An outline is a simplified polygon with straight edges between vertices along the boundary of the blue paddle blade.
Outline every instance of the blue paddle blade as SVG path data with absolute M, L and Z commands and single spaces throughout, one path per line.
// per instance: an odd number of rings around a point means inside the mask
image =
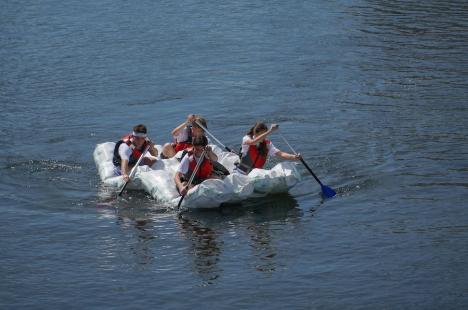
M 321 186 L 322 192 L 327 198 L 330 198 L 336 195 L 336 192 L 331 188 L 325 185 L 323 185 Z

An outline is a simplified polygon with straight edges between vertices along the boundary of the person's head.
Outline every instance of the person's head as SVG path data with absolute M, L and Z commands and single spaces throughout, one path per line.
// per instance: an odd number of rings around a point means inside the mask
M 246 134 L 252 138 L 255 136 L 259 136 L 269 130 L 265 123 L 261 122 L 257 122 L 249 131 L 249 132 Z M 265 138 L 263 138 L 260 143 L 258 147 L 259 153 L 262 155 L 266 155 L 268 151 L 267 146 L 265 140 Z
M 260 135 L 268 130 L 268 128 L 265 123 L 261 122 L 258 122 L 252 127 L 251 128 L 247 134 L 251 137 Z
M 208 144 L 208 139 L 203 135 L 199 136 L 195 136 L 192 141 L 193 148 L 193 152 L 198 156 L 202 153 L 204 149 Z
M 147 129 L 145 125 L 141 124 L 137 125 L 133 128 L 132 136 L 134 144 L 138 147 L 141 147 L 144 143 L 146 139 L 147 135 Z
M 195 136 L 201 136 L 204 134 L 204 130 L 197 124 L 197 122 L 201 124 L 204 128 L 207 128 L 207 122 L 203 117 L 197 116 L 196 116 L 195 120 L 192 124 L 192 135 Z

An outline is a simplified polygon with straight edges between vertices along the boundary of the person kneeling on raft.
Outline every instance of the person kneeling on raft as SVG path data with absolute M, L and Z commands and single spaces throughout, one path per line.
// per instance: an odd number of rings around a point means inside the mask
M 124 181 L 128 183 L 130 171 L 143 153 L 145 149 L 149 146 L 149 153 L 153 156 L 157 157 L 158 152 L 153 142 L 147 138 L 147 129 L 145 125 L 139 124 L 133 128 L 133 132 L 121 138 L 115 145 L 113 159 L 114 169 L 115 175 L 122 175 Z M 147 165 L 151 167 L 157 160 L 146 157 L 145 156 L 139 165 Z
M 192 146 L 192 142 L 193 138 L 204 135 L 204 130 L 196 123 L 198 122 L 207 129 L 207 121 L 202 117 L 198 115 L 191 114 L 187 116 L 187 120 L 172 130 L 171 134 L 172 134 L 174 138 L 174 142 L 170 143 L 166 143 L 163 147 L 161 158 L 165 159 L 174 157 L 177 152 L 184 150 L 190 150 Z
M 284 152 L 276 148 L 273 144 L 267 137 L 279 128 L 277 124 L 271 124 L 270 130 L 263 122 L 257 122 L 242 139 L 241 155 L 240 162 L 237 166 L 236 170 L 243 174 L 248 174 L 255 168 L 262 169 L 265 165 L 269 156 L 276 156 L 288 160 L 300 160 L 301 156 L 300 154 L 292 154 Z
M 174 177 L 175 182 L 178 190 L 181 195 L 185 195 L 189 189 L 201 183 L 207 179 L 220 179 L 217 175 L 213 173 L 213 161 L 217 160 L 217 157 L 208 145 L 208 139 L 204 136 L 197 137 L 194 137 L 192 142 L 193 146 L 192 151 L 187 154 L 182 160 Z M 201 163 L 189 188 L 188 183 L 194 171 L 201 156 L 206 149 L 206 151 Z
M 163 147 L 161 155 L 161 159 L 166 159 L 174 157 L 179 151 L 183 151 L 180 160 L 189 152 L 192 151 L 192 140 L 197 137 L 206 137 L 205 132 L 203 128 L 207 128 L 207 121 L 199 115 L 189 114 L 186 121 L 178 126 L 171 132 L 174 138 L 174 143 L 166 143 Z M 214 173 L 222 177 L 229 175 L 230 173 L 222 164 L 217 161 L 217 157 L 214 152 L 210 152 L 209 156 L 212 161 Z

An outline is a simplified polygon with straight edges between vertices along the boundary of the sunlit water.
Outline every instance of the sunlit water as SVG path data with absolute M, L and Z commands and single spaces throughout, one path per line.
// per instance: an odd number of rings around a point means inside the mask
M 468 304 L 468 256 L 467 175 L 468 8 L 464 1 L 232 1 L 228 3 L 200 1 L 63 1 L 20 2 L 5 1 L 0 10 L 0 103 L 2 114 L 0 145 L 0 202 L 0 308 L 88 309 L 201 308 L 220 309 L 351 308 L 388 309 L 403 308 L 464 309 Z M 206 116 L 210 130 L 224 143 L 236 149 L 248 128 L 257 120 L 280 123 L 280 130 L 303 156 L 322 181 L 339 192 L 336 198 L 323 201 L 318 183 L 301 168 L 305 180 L 286 194 L 269 196 L 210 211 L 184 213 L 180 216 L 141 192 L 130 192 L 117 200 L 115 190 L 101 186 L 91 154 L 97 142 L 114 141 L 140 121 L 149 127 L 151 137 L 159 144 L 170 140 L 170 131 L 192 112 Z M 275 134 L 271 138 L 280 149 L 289 150 Z

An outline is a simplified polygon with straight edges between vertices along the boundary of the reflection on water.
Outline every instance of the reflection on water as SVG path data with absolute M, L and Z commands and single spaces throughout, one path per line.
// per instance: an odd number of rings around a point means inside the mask
M 273 195 L 257 199 L 252 199 L 240 205 L 226 205 L 216 210 L 187 212 L 179 215 L 179 226 L 183 231 L 185 236 L 191 243 L 191 254 L 193 255 L 194 267 L 196 271 L 202 278 L 206 284 L 211 284 L 220 277 L 223 271 L 222 264 L 223 259 L 238 259 L 231 257 L 223 257 L 223 248 L 226 248 L 226 252 L 230 253 L 232 249 L 244 245 L 249 245 L 251 256 L 246 257 L 242 263 L 257 271 L 269 273 L 275 271 L 277 266 L 275 260 L 276 250 L 273 245 L 274 237 L 271 233 L 274 225 L 283 225 L 287 222 L 297 222 L 303 213 L 299 208 L 296 200 L 289 193 L 279 195 Z M 248 239 L 239 237 L 245 235 Z
M 99 199 L 96 205 L 98 211 L 102 218 L 116 224 L 121 233 L 121 238 L 112 238 L 109 236 L 98 236 L 104 241 L 105 247 L 102 251 L 103 267 L 106 269 L 110 267 L 115 268 L 118 266 L 126 268 L 133 268 L 137 270 L 150 268 L 154 265 L 158 250 L 154 243 L 156 238 L 160 237 L 161 231 L 158 231 L 159 223 L 172 215 L 167 213 L 166 210 L 154 205 L 154 201 L 149 200 L 146 194 L 136 191 L 128 191 L 125 197 L 118 197 L 116 191 L 102 186 L 99 193 Z M 105 258 L 111 258 L 118 257 L 117 261 L 113 261 L 113 266 L 109 265 L 109 259 Z
M 269 195 L 265 197 L 248 199 L 242 202 L 241 207 L 232 207 L 229 205 L 222 206 L 219 211 L 222 215 L 228 219 L 248 217 L 255 220 L 256 222 L 288 220 L 295 221 L 302 215 L 302 210 L 298 208 L 298 201 L 289 193 L 282 193 L 284 194 Z
M 178 225 L 181 230 L 183 235 L 190 243 L 190 247 L 189 251 L 193 258 L 195 272 L 200 275 L 200 276 L 206 284 L 212 284 L 220 275 L 222 271 L 218 264 L 221 251 L 220 245 L 223 243 L 219 241 L 219 233 L 205 226 L 195 219 L 181 215 L 177 217 L 178 221 Z
M 135 242 L 129 244 L 129 248 L 130 252 L 134 254 L 136 260 L 134 264 L 141 265 L 147 265 L 152 264 L 154 260 L 154 256 L 153 249 L 151 245 L 151 241 L 155 238 L 151 218 L 143 218 L 145 219 L 137 218 L 131 219 L 126 215 L 118 214 L 117 225 L 121 226 L 125 230 L 132 229 L 134 228 L 133 232 L 135 236 Z
M 255 258 L 254 263 L 254 267 L 257 271 L 269 273 L 273 272 L 277 270 L 278 265 L 275 259 L 277 251 L 274 245 L 274 237 L 271 232 L 278 224 L 283 225 L 285 221 L 296 223 L 302 215 L 302 210 L 298 208 L 298 201 L 288 193 L 287 194 L 275 195 L 269 196 L 258 202 L 257 207 L 253 209 L 250 219 L 252 223 L 248 225 L 247 229 L 250 240 L 249 244 L 253 252 Z
M 125 199 L 107 198 L 112 200 L 107 204 L 98 204 L 98 210 L 102 218 L 108 219 L 115 223 L 124 236 L 118 239 L 102 236 L 105 245 L 99 258 L 101 267 L 105 269 L 114 269 L 118 266 L 137 270 L 146 269 L 177 269 L 177 265 L 188 259 L 192 262 L 192 271 L 201 278 L 203 285 L 214 284 L 223 274 L 223 264 L 234 260 L 258 272 L 271 273 L 277 270 L 278 264 L 275 260 L 277 254 L 274 231 L 285 225 L 298 222 L 303 213 L 298 207 L 298 203 L 290 194 L 273 195 L 257 199 L 252 199 L 240 205 L 227 205 L 215 210 L 198 210 L 177 214 L 173 211 L 168 211 L 148 203 L 148 199 L 143 193 L 135 192 Z M 229 253 L 240 247 L 245 249 L 242 255 L 247 255 L 239 261 Z M 181 241 L 187 242 L 187 247 L 176 246 Z M 161 257 L 176 257 L 176 260 L 165 260 Z
M 271 245 L 272 238 L 269 232 L 270 228 L 268 224 L 262 223 L 264 224 L 254 224 L 248 227 L 249 235 L 251 240 L 250 245 L 253 250 L 253 254 L 256 258 L 255 270 L 263 272 L 272 272 L 276 270 L 276 263 L 274 260 L 276 253 L 275 248 Z

